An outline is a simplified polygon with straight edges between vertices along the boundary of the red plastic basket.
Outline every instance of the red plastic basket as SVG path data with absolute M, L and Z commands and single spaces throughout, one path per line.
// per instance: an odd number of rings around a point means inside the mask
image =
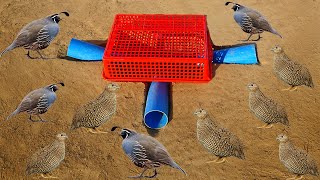
M 212 78 L 212 62 L 213 51 L 205 15 L 148 15 L 118 14 L 115 18 L 111 33 L 110 34 L 103 59 L 104 69 L 103 74 L 104 78 L 114 81 L 138 81 L 142 82 L 147 81 L 176 82 L 209 82 Z

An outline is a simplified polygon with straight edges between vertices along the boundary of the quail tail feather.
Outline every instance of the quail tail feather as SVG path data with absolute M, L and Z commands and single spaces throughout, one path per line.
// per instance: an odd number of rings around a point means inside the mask
M 15 48 L 15 44 L 13 43 L 4 50 L 0 53 L 0 58 L 2 56 L 9 51 L 14 49 Z
M 33 168 L 31 167 L 27 167 L 25 173 L 26 171 L 26 175 L 30 175 L 35 173 Z
M 6 119 L 5 121 L 9 120 L 10 118 L 18 114 L 19 113 L 19 109 L 17 109 L 9 115 Z
M 2 124 L 11 118 L 19 113 L 19 110 L 17 109 L 9 115 L 4 121 L 0 122 L 0 124 Z
M 234 151 L 236 157 L 240 158 L 241 159 L 246 159 L 246 155 L 245 157 L 244 153 L 242 149 L 239 149 Z
M 170 166 L 179 170 L 185 174 L 186 176 L 187 174 L 177 163 L 173 162 L 172 162 L 170 165 Z
M 71 125 L 70 130 L 74 130 L 80 127 L 77 125 L 77 124 L 73 122 Z
M 319 176 L 319 174 L 318 170 L 316 166 L 313 166 L 315 167 L 310 170 L 310 174 L 314 175 L 315 176 Z
M 289 121 L 287 117 L 286 118 L 282 118 L 282 120 L 280 122 L 285 125 L 288 126 L 289 126 Z
M 306 82 L 308 87 L 314 88 L 314 84 L 311 78 L 308 82 Z
M 282 38 L 283 38 L 280 33 L 279 33 L 274 29 L 272 29 L 271 33 L 275 34 Z

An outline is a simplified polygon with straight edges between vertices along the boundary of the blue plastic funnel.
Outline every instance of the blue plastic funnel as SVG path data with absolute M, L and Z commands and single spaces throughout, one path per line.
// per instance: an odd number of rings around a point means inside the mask
M 152 82 L 149 89 L 147 97 L 145 110 L 144 117 L 144 122 L 147 127 L 154 129 L 159 129 L 167 125 L 168 121 L 169 103 L 169 84 L 171 83 L 161 82 Z
M 93 44 L 78 40 L 73 38 L 73 40 L 72 38 L 68 47 L 67 56 L 80 60 L 91 61 L 101 61 L 103 57 L 104 52 L 104 48 Z
M 214 57 L 212 62 L 214 63 L 225 64 L 257 64 L 259 63 L 257 57 L 256 49 L 256 45 L 254 44 L 245 44 L 247 45 L 243 45 L 227 48 L 222 49 L 218 50 L 214 50 Z

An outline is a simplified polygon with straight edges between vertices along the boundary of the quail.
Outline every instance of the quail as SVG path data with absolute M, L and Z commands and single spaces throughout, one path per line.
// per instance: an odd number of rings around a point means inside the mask
M 221 163 L 225 162 L 227 156 L 228 157 L 234 156 L 240 159 L 245 159 L 244 148 L 242 143 L 237 136 L 228 130 L 222 127 L 214 121 L 214 119 L 210 117 L 206 110 L 202 109 L 197 109 L 194 113 L 197 117 L 197 139 L 203 146 L 206 149 L 211 153 L 218 157 L 214 162 L 217 163 Z M 206 163 L 213 162 L 210 161 Z
M 302 179 L 303 175 L 310 174 L 315 176 L 319 175 L 316 162 L 307 152 L 294 146 L 294 145 L 290 140 L 287 135 L 282 134 L 278 135 L 277 140 L 280 142 L 279 147 L 279 158 L 281 162 L 289 171 L 289 172 L 293 173 L 297 176 L 293 178 L 288 178 L 291 179 Z
M 96 129 L 96 128 L 100 126 L 108 120 L 115 114 L 117 101 L 116 100 L 116 91 L 120 88 L 116 83 L 111 83 L 106 86 L 106 87 L 104 91 L 95 99 L 91 101 L 77 109 L 74 115 L 72 124 L 71 125 L 71 129 L 76 129 L 82 127 L 88 128 L 89 132 L 94 133 L 107 133 Z
M 275 34 L 281 37 L 282 39 L 282 36 L 273 28 L 272 27 L 267 20 L 262 14 L 255 10 L 236 3 L 230 2 L 226 2 L 225 5 L 234 4 L 232 8 L 234 11 L 234 20 L 236 21 L 243 31 L 250 34 L 248 38 L 244 41 L 248 41 L 253 34 L 258 34 L 258 39 L 257 39 L 253 41 L 257 41 L 261 38 L 260 34 L 265 31 Z
M 278 45 L 275 46 L 275 47 L 270 50 L 274 52 L 274 57 L 273 70 L 275 74 L 278 78 L 286 83 L 291 86 L 287 89 L 282 89 L 285 90 L 290 90 L 292 91 L 297 89 L 297 86 L 301 86 L 304 85 L 309 87 L 314 88 L 314 83 L 313 85 L 312 77 L 308 69 L 305 67 L 290 59 L 286 54 L 283 49 L 283 48 Z
M 41 118 L 39 114 L 45 114 L 55 101 L 56 99 L 56 93 L 55 93 L 58 89 L 58 84 L 59 84 L 64 87 L 64 83 L 60 82 L 61 83 L 47 85 L 47 86 L 32 91 L 28 94 L 26 95 L 13 113 L 8 116 L 6 120 L 8 120 L 12 117 L 22 112 L 26 112 L 30 115 L 29 118 L 32 122 L 38 122 L 36 121 L 47 122 Z M 32 119 L 31 115 L 36 115 L 41 120 L 36 120 Z
M 50 176 L 46 174 L 49 173 L 53 170 L 58 167 L 60 163 L 64 160 L 65 156 L 65 141 L 68 137 L 65 133 L 61 133 L 56 135 L 56 138 L 54 142 L 49 145 L 44 147 L 40 149 L 31 156 L 27 163 L 26 172 L 27 175 L 36 174 L 41 174 L 42 177 L 47 178 L 57 178 L 57 177 Z
M 135 165 L 143 169 L 142 173 L 137 176 L 131 176 L 131 178 L 140 178 L 144 177 L 149 178 L 154 178 L 158 175 L 156 169 L 162 165 L 167 165 L 177 169 L 184 173 L 186 176 L 186 172 L 173 160 L 168 152 L 164 146 L 158 141 L 154 138 L 150 136 L 138 133 L 136 131 L 124 128 L 122 129 L 120 134 L 123 139 L 122 143 L 122 147 L 127 156 L 128 156 Z M 143 176 L 144 172 L 149 169 L 153 169 L 154 175 L 150 176 Z M 119 127 L 116 126 L 111 129 L 111 131 L 115 131 L 114 130 Z
M 281 123 L 289 127 L 289 123 L 287 114 L 285 108 L 266 96 L 262 93 L 258 85 L 254 83 L 248 83 L 247 87 L 249 91 L 249 107 L 251 112 L 260 120 L 266 123 L 264 126 L 257 128 L 270 128 L 272 127 L 274 123 Z
M 41 55 L 40 50 L 47 48 L 50 44 L 52 40 L 56 37 L 59 32 L 59 27 L 58 23 L 59 23 L 61 19 L 60 14 L 66 14 L 64 15 L 69 16 L 69 12 L 61 12 L 61 13 L 48 16 L 44 18 L 35 20 L 24 26 L 20 31 L 11 45 L 6 48 L 5 50 L 0 53 L 0 57 L 7 52 L 14 49 L 19 47 L 23 47 L 27 50 L 28 50 L 27 56 L 32 59 L 36 59 L 32 57 L 31 58 L 29 50 L 31 50 L 35 51 L 39 54 L 42 59 L 47 59 Z

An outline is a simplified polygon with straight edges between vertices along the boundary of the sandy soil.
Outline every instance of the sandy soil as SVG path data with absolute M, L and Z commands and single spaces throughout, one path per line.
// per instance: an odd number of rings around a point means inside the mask
M 208 84 L 177 83 L 173 85 L 173 114 L 171 123 L 159 132 L 151 134 L 164 144 L 175 160 L 188 174 L 187 178 L 177 170 L 167 167 L 160 168 L 158 179 L 208 179 L 213 180 L 246 179 L 284 179 L 292 176 L 278 160 L 278 143 L 275 139 L 278 133 L 286 132 L 298 147 L 306 146 L 320 166 L 320 127 L 319 122 L 320 80 L 320 57 L 319 12 L 320 5 L 319 0 L 271 0 L 267 1 L 253 0 L 242 1 L 237 2 L 259 10 L 283 36 L 283 39 L 269 33 L 263 33 L 263 39 L 257 43 L 262 66 L 222 65 L 217 69 L 215 78 Z M 5 119 L 16 107 L 24 96 L 32 90 L 57 81 L 64 81 L 66 85 L 57 92 L 58 99 L 51 109 L 43 117 L 51 122 L 45 123 L 32 123 L 27 120 L 28 116 L 24 114 L 18 115 L 0 126 L 0 179 L 30 179 L 37 176 L 25 176 L 26 159 L 36 150 L 52 142 L 56 133 L 63 131 L 68 133 L 66 160 L 51 174 L 62 179 L 124 179 L 141 171 L 130 162 L 121 149 L 121 138 L 113 133 L 105 135 L 92 135 L 81 129 L 70 133 L 69 129 L 74 111 L 80 105 L 97 96 L 108 83 L 101 78 L 102 62 L 85 63 L 60 59 L 48 60 L 30 60 L 25 57 L 25 50 L 17 49 L 1 57 L 0 63 L 0 119 Z M 224 7 L 224 1 L 206 0 L 68 0 L 1 0 L 0 11 L 0 50 L 9 45 L 23 25 L 35 19 L 66 10 L 72 15 L 60 23 L 61 30 L 59 35 L 44 52 L 48 56 L 55 56 L 61 46 L 66 46 L 72 37 L 88 40 L 103 40 L 107 38 L 115 13 L 168 13 L 191 14 L 207 14 L 211 37 L 216 45 L 225 45 L 236 44 L 247 36 L 234 21 L 231 7 Z M 246 161 L 230 157 L 225 164 L 205 164 L 206 161 L 215 159 L 196 141 L 196 122 L 193 112 L 200 104 L 224 126 L 239 136 L 246 146 Z M 120 83 L 121 87 L 118 97 L 118 110 L 116 116 L 110 121 L 102 126 L 101 130 L 108 130 L 115 125 L 131 128 L 144 133 L 148 133 L 142 122 L 142 113 L 145 87 L 144 83 Z M 288 129 L 281 125 L 276 125 L 273 129 L 262 130 L 255 127 L 262 125 L 249 111 L 246 85 L 253 81 L 260 85 L 263 92 L 285 106 L 288 113 L 291 125 Z M 308 67 L 313 77 L 315 85 L 314 89 L 303 87 L 294 92 L 280 92 L 287 86 L 272 74 L 272 55 L 270 48 L 276 44 L 282 45 L 289 56 Z M 317 179 L 310 175 L 305 179 Z

